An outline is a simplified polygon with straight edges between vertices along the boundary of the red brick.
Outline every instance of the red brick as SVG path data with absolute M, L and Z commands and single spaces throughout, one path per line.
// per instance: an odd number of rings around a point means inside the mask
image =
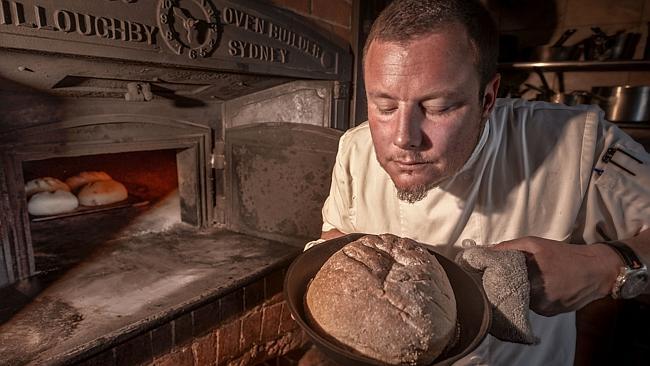
M 204 336 L 199 338 L 195 339 L 191 346 L 193 355 L 195 362 L 195 366 L 213 366 L 217 359 L 217 345 L 215 333 L 211 332 Z
M 274 304 L 282 302 L 284 302 L 284 298 L 282 293 L 278 293 L 266 301 L 266 305 L 268 306 Z
M 331 35 L 344 41 L 351 43 L 351 31 L 344 27 L 335 25 L 321 20 L 312 18 L 308 20 L 318 29 L 326 34 Z M 350 35 L 346 35 L 349 31 Z
M 242 325 L 241 334 L 240 351 L 245 352 L 249 350 L 254 344 L 258 344 L 260 340 L 261 329 L 262 319 L 262 312 L 260 309 L 249 314 L 241 320 Z
M 223 325 L 218 331 L 217 340 L 218 338 L 218 364 L 220 365 L 225 364 L 229 360 L 237 356 L 239 352 L 239 346 L 241 322 L 239 319 Z
M 281 314 L 280 323 L 280 334 L 284 333 L 289 332 L 298 328 L 298 324 L 291 318 L 290 311 L 286 303 L 283 303 Z
M 344 0 L 312 0 L 312 17 L 318 18 L 327 22 L 335 23 L 342 26 L 347 27 L 351 27 L 351 18 L 352 8 L 350 4 Z
M 335 25 L 333 26 L 332 27 L 333 33 L 337 35 L 341 39 L 349 44 L 351 44 L 352 38 L 352 32 L 350 28 L 343 27 Z
M 153 361 L 153 365 L 158 366 L 194 366 L 193 354 L 189 347 L 184 347 L 178 349 L 173 352 L 156 359 Z
M 240 357 L 237 359 L 231 362 L 231 364 L 238 365 L 263 365 L 263 361 L 269 358 L 267 350 L 264 346 L 260 345 L 256 345 L 251 348 Z
M 308 21 L 313 24 L 316 28 L 318 30 L 326 34 L 333 34 L 333 28 L 334 26 L 330 23 L 314 18 L 309 18 Z
M 278 7 L 288 9 L 300 13 L 306 14 L 310 12 L 309 4 L 310 0 L 272 0 L 271 2 Z
M 270 341 L 278 337 L 279 332 L 279 328 L 280 318 L 282 310 L 282 303 L 277 303 L 270 306 L 263 307 L 262 331 L 261 336 L 261 341 L 264 343 Z

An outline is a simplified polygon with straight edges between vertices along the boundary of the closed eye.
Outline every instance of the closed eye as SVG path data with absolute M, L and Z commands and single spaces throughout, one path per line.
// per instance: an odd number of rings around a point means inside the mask
M 429 116 L 439 117 L 446 116 L 450 114 L 459 107 L 457 106 L 459 105 L 448 105 L 450 106 L 440 107 L 435 107 L 424 108 L 424 112 Z
M 396 108 L 389 108 L 381 109 L 383 108 L 378 108 L 379 113 L 382 115 L 389 115 L 396 111 Z
M 396 111 L 397 109 L 397 107 L 396 106 L 388 105 L 383 105 L 375 104 L 375 107 L 378 112 L 382 115 L 389 115 Z

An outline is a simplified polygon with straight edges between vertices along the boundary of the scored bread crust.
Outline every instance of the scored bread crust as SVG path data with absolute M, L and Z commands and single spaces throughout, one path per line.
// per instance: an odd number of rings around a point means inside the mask
M 41 177 L 28 181 L 25 185 L 25 194 L 28 199 L 33 195 L 40 192 L 54 192 L 58 190 L 67 191 L 69 192 L 70 190 L 69 186 L 65 183 L 56 178 L 50 177 Z
M 434 361 L 456 335 L 456 304 L 454 294 L 446 274 L 434 255 L 412 240 L 388 234 L 365 236 L 354 242 L 348 244 L 329 258 L 311 282 L 306 295 L 307 315 L 324 332 L 337 341 L 365 356 L 390 364 L 426 365 Z
M 112 180 L 111 176 L 105 172 L 101 171 L 83 171 L 74 176 L 72 176 L 66 179 L 66 183 L 70 188 L 73 192 L 86 185 L 87 184 L 98 181 L 105 181 Z
M 84 206 L 97 206 L 110 204 L 122 201 L 128 199 L 128 192 L 126 188 L 122 183 L 112 180 L 100 180 L 84 185 L 81 189 L 78 194 L 79 203 Z

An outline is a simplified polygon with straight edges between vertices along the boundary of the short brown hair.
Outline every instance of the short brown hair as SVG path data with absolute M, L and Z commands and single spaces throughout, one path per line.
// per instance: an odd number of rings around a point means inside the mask
M 372 42 L 376 40 L 395 42 L 405 42 L 440 31 L 446 25 L 454 23 L 460 24 L 465 27 L 476 54 L 475 64 L 480 78 L 480 93 L 497 72 L 498 44 L 498 32 L 495 24 L 486 8 L 477 0 L 395 0 L 383 10 L 374 23 L 364 46 L 363 55 L 364 59 Z

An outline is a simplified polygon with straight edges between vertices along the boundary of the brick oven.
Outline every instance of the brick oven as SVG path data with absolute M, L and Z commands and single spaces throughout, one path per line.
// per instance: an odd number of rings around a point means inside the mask
M 291 319 L 281 297 L 284 270 L 304 243 L 320 235 L 320 207 L 328 193 L 330 174 L 341 130 L 347 127 L 352 58 L 343 44 L 293 14 L 262 2 L 213 0 L 100 1 L 0 0 L 0 243 L 0 364 L 98 364 L 105 365 L 154 364 L 180 365 L 257 364 L 300 351 L 307 341 Z M 85 207 L 54 215 L 30 215 L 24 184 L 36 178 L 51 177 L 63 180 L 84 171 L 104 171 L 127 188 L 129 198 L 113 204 Z

